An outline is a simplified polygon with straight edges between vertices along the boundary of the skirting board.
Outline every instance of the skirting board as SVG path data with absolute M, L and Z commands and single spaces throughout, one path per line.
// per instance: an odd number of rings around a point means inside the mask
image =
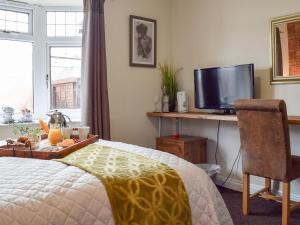
M 241 180 L 233 179 L 228 179 L 226 183 L 223 186 L 226 188 L 237 191 L 242 192 L 242 184 Z M 254 193 L 262 189 L 263 187 L 263 186 L 255 184 L 250 184 L 250 192 L 253 193 Z M 216 185 L 222 185 L 226 178 L 226 177 L 218 175 L 214 181 Z M 291 193 L 291 200 L 295 201 L 300 202 L 300 196 L 299 194 L 295 194 Z M 278 194 L 280 194 L 282 193 L 280 189 L 278 192 Z

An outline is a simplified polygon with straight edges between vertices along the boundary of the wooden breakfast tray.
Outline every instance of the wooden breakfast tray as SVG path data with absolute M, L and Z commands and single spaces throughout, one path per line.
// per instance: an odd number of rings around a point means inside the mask
M 0 146 L 0 157 L 15 157 L 30 158 L 34 158 L 46 160 L 63 158 L 64 157 L 71 153 L 84 147 L 95 142 L 99 139 L 98 135 L 92 135 L 90 134 L 87 139 L 74 144 L 70 146 L 66 147 L 51 146 L 48 141 L 47 139 L 43 139 L 40 141 L 39 148 L 34 150 L 31 150 L 22 146 L 20 147 L 10 146 L 4 145 Z

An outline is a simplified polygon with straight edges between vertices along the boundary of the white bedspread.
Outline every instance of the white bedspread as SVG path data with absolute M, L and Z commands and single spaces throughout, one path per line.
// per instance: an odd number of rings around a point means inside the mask
M 4 157 L 0 159 L 0 225 L 109 225 L 113 225 L 114 223 L 108 198 L 103 184 L 95 177 L 75 167 L 65 165 L 61 163 L 53 161 L 46 161 L 33 159 L 11 158 Z M 170 154 L 154 150 L 116 142 L 100 141 L 101 144 L 129 151 L 155 159 L 165 163 L 176 170 L 183 180 L 185 184 L 189 197 L 192 213 L 193 225 L 231 225 L 233 224 L 230 216 L 221 196 L 215 186 L 205 172 L 192 164 Z

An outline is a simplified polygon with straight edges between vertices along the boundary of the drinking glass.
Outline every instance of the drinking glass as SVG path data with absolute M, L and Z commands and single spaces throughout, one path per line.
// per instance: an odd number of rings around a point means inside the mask
M 58 124 L 50 124 L 49 134 L 48 135 L 48 139 L 49 143 L 53 146 L 57 145 L 57 143 L 61 142 L 63 140 L 63 136 L 61 130 L 61 126 Z

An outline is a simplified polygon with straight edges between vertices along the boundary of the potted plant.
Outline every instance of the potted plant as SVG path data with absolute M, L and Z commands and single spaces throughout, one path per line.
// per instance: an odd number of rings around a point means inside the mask
M 176 69 L 175 69 L 173 65 L 165 63 L 163 64 L 159 64 L 159 68 L 162 78 L 162 87 L 161 85 L 162 91 L 164 96 L 168 96 L 169 100 L 169 110 L 170 112 L 174 112 L 175 110 L 177 100 L 177 96 L 178 86 L 176 76 L 178 72 L 182 70 L 182 68 Z

